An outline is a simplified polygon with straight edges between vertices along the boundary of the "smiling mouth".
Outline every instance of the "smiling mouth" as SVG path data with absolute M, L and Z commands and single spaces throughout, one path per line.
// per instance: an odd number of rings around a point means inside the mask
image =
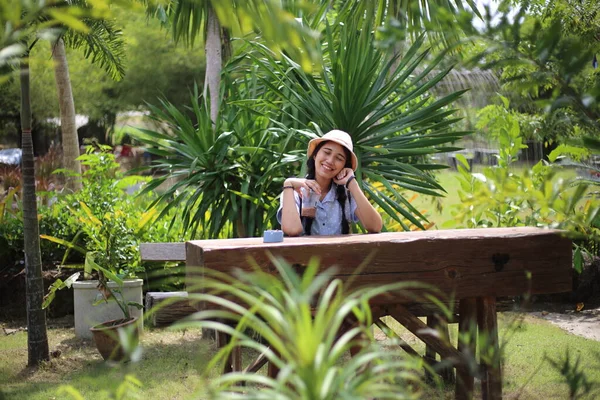
M 322 164 L 322 166 L 325 170 L 329 171 L 333 171 L 333 168 L 328 166 L 324 164 Z

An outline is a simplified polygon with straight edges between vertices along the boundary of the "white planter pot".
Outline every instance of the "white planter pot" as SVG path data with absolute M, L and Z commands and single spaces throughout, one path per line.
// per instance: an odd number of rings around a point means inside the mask
M 102 294 L 97 290 L 98 280 L 89 280 L 87 281 L 77 281 L 73 283 L 74 295 L 74 309 L 75 331 L 76 336 L 80 338 L 91 339 L 93 334 L 89 331 L 91 327 L 109 320 L 123 318 L 123 313 L 115 301 L 104 302 L 94 306 L 95 302 L 102 299 Z M 142 292 L 143 279 L 130 279 L 123 282 L 122 294 L 125 300 L 129 302 L 136 302 L 143 305 Z M 143 310 L 130 305 L 129 310 L 132 317 L 138 317 L 140 324 L 140 329 L 143 329 Z M 109 282 L 110 289 L 119 287 L 113 282 Z

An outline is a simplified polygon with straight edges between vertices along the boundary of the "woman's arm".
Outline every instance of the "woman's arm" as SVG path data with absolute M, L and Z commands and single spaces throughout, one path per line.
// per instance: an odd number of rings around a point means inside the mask
M 298 178 L 289 178 L 285 180 L 283 188 L 281 223 L 282 229 L 285 234 L 289 236 L 297 236 L 301 235 L 304 229 L 301 222 L 300 215 L 297 208 L 294 192 L 299 192 L 301 188 L 311 189 L 320 193 L 320 188 L 316 181 Z
M 366 197 L 360 187 L 356 179 L 353 179 L 348 186 L 349 191 L 357 205 L 356 213 L 360 221 L 367 231 L 371 233 L 379 233 L 382 228 L 382 219 L 379 213 L 375 209 Z
M 369 201 L 364 194 L 355 178 L 350 179 L 354 174 L 351 168 L 346 168 L 341 171 L 337 178 L 341 178 L 334 180 L 336 184 L 345 185 L 350 180 L 350 182 L 347 187 L 357 205 L 356 214 L 362 224 L 367 231 L 371 233 L 377 233 L 381 231 L 382 227 L 382 218 Z

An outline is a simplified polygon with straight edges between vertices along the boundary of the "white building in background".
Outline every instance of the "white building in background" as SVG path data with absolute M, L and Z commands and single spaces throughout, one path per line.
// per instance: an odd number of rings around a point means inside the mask
M 130 111 L 119 113 L 117 115 L 117 120 L 121 119 L 125 119 L 135 117 L 143 117 L 148 115 L 151 113 L 148 111 L 137 111 Z M 85 125 L 89 122 L 89 117 L 86 115 L 76 114 L 76 128 L 78 129 Z M 45 120 L 47 123 L 51 123 L 57 126 L 61 126 L 61 120 L 59 116 L 54 118 L 49 118 Z
M 78 129 L 83 126 L 87 124 L 89 121 L 89 117 L 85 115 L 83 115 L 77 114 L 75 119 L 76 121 L 76 128 Z M 51 123 L 57 126 L 61 126 L 61 121 L 60 117 L 55 117 L 57 118 L 50 118 L 46 119 L 46 123 Z

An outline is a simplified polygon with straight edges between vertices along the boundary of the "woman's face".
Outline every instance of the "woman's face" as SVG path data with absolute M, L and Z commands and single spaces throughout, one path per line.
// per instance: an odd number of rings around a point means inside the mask
M 328 179 L 333 179 L 344 167 L 347 161 L 344 147 L 337 143 L 329 141 L 322 146 L 314 157 L 315 161 L 315 176 L 319 176 Z

